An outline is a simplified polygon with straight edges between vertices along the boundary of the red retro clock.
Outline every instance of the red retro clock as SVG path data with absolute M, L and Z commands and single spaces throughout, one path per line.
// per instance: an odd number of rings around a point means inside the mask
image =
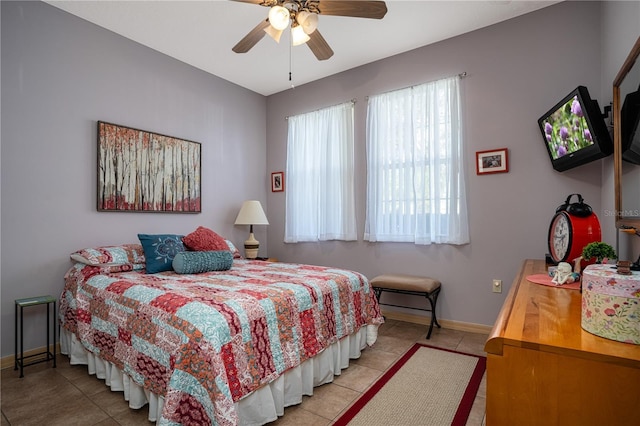
M 585 204 L 581 194 L 571 194 L 563 205 L 559 206 L 551 221 L 548 237 L 548 244 L 550 256 L 555 263 L 564 262 L 571 262 L 581 255 L 583 249 L 588 243 L 601 240 L 601 229 L 599 221 L 596 214 L 592 212 L 591 207 Z M 578 203 L 570 203 L 570 200 L 573 195 L 578 195 Z

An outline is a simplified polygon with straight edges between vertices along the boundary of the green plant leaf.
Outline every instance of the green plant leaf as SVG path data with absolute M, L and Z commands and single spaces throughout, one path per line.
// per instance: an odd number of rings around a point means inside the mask
M 618 258 L 612 246 L 606 243 L 602 242 L 593 242 L 588 244 L 584 247 L 582 252 L 582 256 L 585 260 L 589 260 L 595 257 L 597 261 L 601 261 L 605 258 L 612 259 Z

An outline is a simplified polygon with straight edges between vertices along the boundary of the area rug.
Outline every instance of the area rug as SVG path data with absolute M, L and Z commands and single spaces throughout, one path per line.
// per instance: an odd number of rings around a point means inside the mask
M 348 425 L 353 426 L 361 425 L 376 426 L 401 425 L 405 426 L 416 425 L 424 426 L 465 425 L 486 367 L 486 357 L 468 354 L 420 344 L 416 344 L 366 391 L 334 424 L 338 426 Z

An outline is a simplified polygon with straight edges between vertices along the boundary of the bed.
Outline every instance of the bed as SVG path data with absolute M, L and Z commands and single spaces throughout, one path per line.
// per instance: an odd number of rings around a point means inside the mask
M 149 274 L 136 263 L 75 263 L 65 276 L 65 286 L 60 299 L 61 352 L 69 356 L 71 364 L 86 364 L 90 374 L 96 374 L 114 391 L 122 391 L 131 408 L 138 409 L 148 404 L 149 420 L 160 425 L 195 424 L 233 424 L 256 425 L 268 423 L 283 415 L 285 407 L 300 403 L 303 395 L 313 395 L 313 387 L 330 382 L 368 345 L 372 345 L 377 337 L 377 328 L 383 321 L 374 293 L 366 277 L 354 271 L 318 266 L 248 260 L 235 258 L 230 269 L 192 274 L 181 274 L 171 271 Z

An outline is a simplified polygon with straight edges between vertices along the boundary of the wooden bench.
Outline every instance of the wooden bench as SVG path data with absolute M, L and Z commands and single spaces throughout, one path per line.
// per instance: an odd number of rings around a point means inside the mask
M 430 339 L 434 324 L 439 328 L 441 327 L 437 320 L 435 311 L 437 300 L 441 287 L 440 281 L 431 278 L 401 274 L 383 274 L 372 279 L 371 283 L 377 297 L 379 304 L 383 305 L 408 308 L 431 312 L 431 319 L 428 333 L 426 338 Z M 387 292 L 412 295 L 423 296 L 427 298 L 430 308 L 416 308 L 380 302 L 382 292 Z

